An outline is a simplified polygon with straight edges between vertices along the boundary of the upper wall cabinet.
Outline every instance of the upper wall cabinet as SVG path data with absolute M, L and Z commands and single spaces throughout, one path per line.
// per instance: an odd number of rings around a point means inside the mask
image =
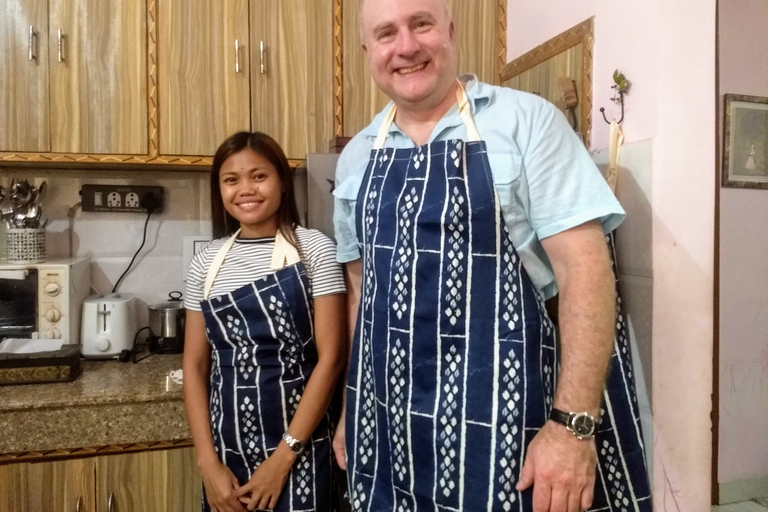
M 288 158 L 303 159 L 310 152 L 326 152 L 333 135 L 333 14 L 331 0 L 252 0 L 251 5 L 251 93 L 252 129 L 267 133 L 280 143 Z
M 48 0 L 0 0 L 0 85 L 0 150 L 33 151 L 50 151 L 48 99 Z
M 221 142 L 237 131 L 250 129 L 250 104 L 248 0 L 159 0 L 158 26 L 158 49 L 159 150 L 162 155 L 213 155 Z
M 147 152 L 146 29 L 145 1 L 141 0 L 51 0 L 49 4 L 50 14 L 49 30 L 50 108 L 51 152 L 143 154 Z
M 0 0 L 0 44 L 2 48 L 0 52 L 0 150 L 69 153 L 145 153 L 147 148 L 146 41 L 146 21 L 145 4 L 140 0 Z
M 368 70 L 366 58 L 362 49 L 359 31 L 359 1 L 351 0 L 343 0 L 343 135 L 353 136 L 368 124 L 377 113 L 382 110 L 389 100 L 377 87 Z M 465 0 L 446 0 L 454 20 L 458 67 L 458 73 L 475 73 L 481 81 L 493 84 L 498 83 L 498 61 L 496 40 L 500 33 L 498 17 L 499 0 L 480 0 L 469 2 Z

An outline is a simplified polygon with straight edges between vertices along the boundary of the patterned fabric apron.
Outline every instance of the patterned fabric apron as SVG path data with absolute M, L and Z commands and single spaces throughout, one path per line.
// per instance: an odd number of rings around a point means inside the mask
M 277 232 L 272 261 L 274 273 L 228 293 L 208 299 L 212 284 L 228 252 L 238 235 L 239 230 L 225 244 L 216 256 L 207 275 L 202 306 L 208 338 L 212 345 L 212 357 L 209 405 L 214 444 L 219 457 L 235 474 L 241 485 L 248 481 L 259 464 L 276 449 L 295 412 L 307 381 L 318 359 L 313 336 L 312 294 L 305 269 L 295 249 Z M 332 476 L 330 420 L 325 415 L 293 467 L 274 511 L 332 511 Z M 210 510 L 203 495 L 203 510 Z
M 456 88 L 460 114 L 467 128 L 468 142 L 449 139 L 406 150 L 382 147 L 395 113 L 393 107 L 381 128 L 358 195 L 356 217 L 363 267 L 361 302 L 353 345 L 347 390 L 347 426 L 348 482 L 353 510 L 370 512 L 455 510 L 532 511 L 532 491 L 519 492 L 514 489 L 530 442 L 549 416 L 556 386 L 557 350 L 554 327 L 512 244 L 498 203 L 484 143 L 480 141 L 463 87 Z M 599 461 L 593 510 L 648 511 L 651 506 L 631 377 L 627 375 L 628 352 L 622 350 L 613 360 L 597 444 Z

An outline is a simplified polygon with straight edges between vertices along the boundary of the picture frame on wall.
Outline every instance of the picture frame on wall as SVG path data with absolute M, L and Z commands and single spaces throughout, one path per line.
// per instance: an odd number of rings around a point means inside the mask
M 764 97 L 730 94 L 725 94 L 724 113 L 724 133 L 722 179 L 722 187 L 745 188 L 768 188 L 768 97 Z

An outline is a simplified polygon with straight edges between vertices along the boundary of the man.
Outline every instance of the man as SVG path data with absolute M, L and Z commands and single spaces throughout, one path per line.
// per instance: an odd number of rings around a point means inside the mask
M 353 511 L 468 510 L 574 512 L 589 509 L 648 511 L 651 505 L 633 392 L 624 359 L 615 356 L 605 396 L 603 390 L 614 341 L 614 280 L 603 234 L 618 226 L 624 213 L 563 116 L 551 104 L 533 96 L 480 83 L 472 75 L 457 78 L 453 21 L 443 0 L 364 0 L 361 9 L 361 35 L 372 76 L 393 102 L 347 145 L 338 162 L 334 219 L 340 262 L 346 263 L 353 337 L 346 400 L 346 427 L 336 432 L 337 459 L 344 465 L 344 435 L 349 488 Z M 559 291 L 559 345 L 542 303 Z

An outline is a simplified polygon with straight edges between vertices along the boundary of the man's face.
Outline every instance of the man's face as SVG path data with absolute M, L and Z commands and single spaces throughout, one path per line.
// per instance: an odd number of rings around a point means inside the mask
M 366 0 L 363 4 L 361 16 L 363 41 L 363 47 L 367 55 L 372 76 L 378 85 L 400 108 L 427 109 L 436 107 L 452 89 L 456 74 L 456 64 L 454 28 L 442 0 Z

